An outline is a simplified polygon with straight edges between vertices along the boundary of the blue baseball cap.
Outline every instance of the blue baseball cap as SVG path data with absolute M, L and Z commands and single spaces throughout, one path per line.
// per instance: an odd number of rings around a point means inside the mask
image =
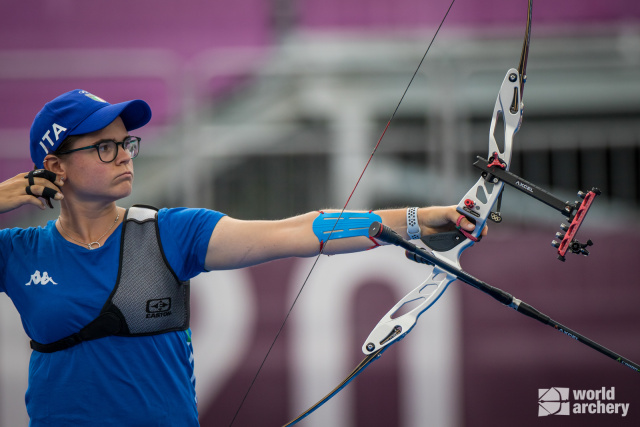
M 32 159 L 37 168 L 42 169 L 45 156 L 56 150 L 66 137 L 73 135 L 81 135 L 103 129 L 120 116 L 127 130 L 137 129 L 148 123 L 151 118 L 151 110 L 148 104 L 142 100 L 133 100 L 116 104 L 112 104 L 84 90 L 76 89 L 59 96 L 46 104 L 36 116 L 30 130 L 30 151 Z

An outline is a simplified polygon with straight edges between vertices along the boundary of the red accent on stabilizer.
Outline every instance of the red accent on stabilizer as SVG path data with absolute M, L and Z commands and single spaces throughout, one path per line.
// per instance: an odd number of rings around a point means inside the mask
M 581 204 L 568 229 L 558 248 L 558 254 L 563 257 L 565 256 L 570 245 L 578 231 L 591 205 L 597 194 L 592 191 L 590 191 L 585 195 L 584 200 Z
M 502 162 L 500 160 L 497 152 L 495 152 L 492 154 L 492 158 L 491 162 L 488 163 L 487 167 L 491 167 L 495 166 L 501 168 L 501 169 L 505 169 L 505 164 Z

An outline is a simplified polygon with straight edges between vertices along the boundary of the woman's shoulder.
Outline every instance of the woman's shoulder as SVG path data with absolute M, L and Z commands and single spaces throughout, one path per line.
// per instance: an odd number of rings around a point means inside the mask
M 166 222 L 179 221 L 196 221 L 201 220 L 208 221 L 213 219 L 217 222 L 224 214 L 220 212 L 208 209 L 202 208 L 174 207 L 176 208 L 163 208 L 158 210 L 158 221 L 161 222 L 168 221 Z
M 43 235 L 50 235 L 52 231 L 55 226 L 55 220 L 50 220 L 43 226 L 36 226 L 25 228 L 17 227 L 2 229 L 0 231 L 0 239 L 31 239 L 36 238 Z
M 158 213 L 158 227 L 162 236 L 173 236 L 177 239 L 184 239 L 185 243 L 190 238 L 197 236 L 207 235 L 207 240 L 220 219 L 225 215 L 217 211 L 201 208 L 181 208 L 168 208 L 160 209 Z

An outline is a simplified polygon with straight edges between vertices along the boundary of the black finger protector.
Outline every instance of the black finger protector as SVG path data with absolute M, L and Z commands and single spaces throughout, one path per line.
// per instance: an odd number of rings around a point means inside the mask
M 45 187 L 42 194 L 42 197 L 46 199 L 54 198 L 57 193 L 59 193 L 57 191 L 51 188 L 47 187 Z
M 49 180 L 52 184 L 57 180 L 57 175 L 50 171 L 43 169 L 37 169 L 29 172 L 24 178 L 28 179 L 29 185 L 26 189 L 26 194 L 35 196 L 31 191 L 30 186 L 35 185 L 34 178 L 43 178 Z M 52 189 L 48 187 L 45 187 L 41 197 L 44 198 L 48 206 L 53 209 L 53 206 L 51 202 L 51 198 L 55 197 L 57 191 Z
M 57 176 L 56 174 L 50 171 L 43 169 L 36 169 L 38 170 L 33 170 L 23 177 L 29 179 L 29 185 L 34 185 L 34 178 L 43 178 L 48 180 L 52 183 L 55 183 Z

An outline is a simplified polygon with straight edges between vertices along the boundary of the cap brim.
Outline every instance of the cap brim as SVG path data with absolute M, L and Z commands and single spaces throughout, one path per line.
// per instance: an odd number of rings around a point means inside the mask
M 122 119 L 125 127 L 128 131 L 139 128 L 147 124 L 151 118 L 151 110 L 148 104 L 142 100 L 132 100 L 125 102 L 106 106 L 96 111 L 80 123 L 74 130 L 70 132 L 70 135 L 79 135 L 94 132 L 104 128 L 113 122 L 119 115 Z

